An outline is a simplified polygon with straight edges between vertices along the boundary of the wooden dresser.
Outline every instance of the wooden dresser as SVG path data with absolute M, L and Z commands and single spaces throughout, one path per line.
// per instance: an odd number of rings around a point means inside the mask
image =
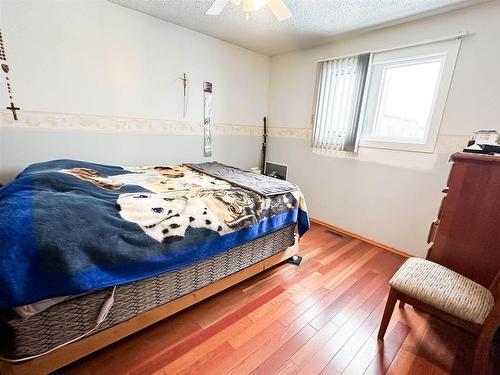
M 444 196 L 442 200 L 437 219 L 431 224 L 428 240 L 432 245 L 427 254 L 427 258 L 443 265 L 475 281 L 488 288 L 500 266 L 500 156 L 493 156 L 464 153 L 455 153 L 450 157 L 453 163 L 448 180 L 447 187 L 443 190 Z

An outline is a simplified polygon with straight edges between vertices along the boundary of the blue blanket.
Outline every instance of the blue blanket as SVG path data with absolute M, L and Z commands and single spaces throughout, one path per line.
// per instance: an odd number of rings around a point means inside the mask
M 146 278 L 192 264 L 294 223 L 299 223 L 299 232 L 303 234 L 309 225 L 303 198 L 299 191 L 266 198 L 243 188 L 193 170 L 185 166 L 159 166 L 140 168 L 125 168 L 68 160 L 58 160 L 33 165 L 24 170 L 16 179 L 0 189 L 0 309 L 16 307 L 48 298 L 89 292 Z

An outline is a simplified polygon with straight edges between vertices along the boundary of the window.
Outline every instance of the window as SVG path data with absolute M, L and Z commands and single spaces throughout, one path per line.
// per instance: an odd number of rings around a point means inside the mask
M 333 60 L 321 63 L 314 125 L 313 146 L 320 149 L 355 151 L 359 139 L 359 146 L 415 151 L 433 152 L 439 131 L 440 124 L 460 44 L 460 39 L 397 49 L 380 53 L 373 53 L 368 68 L 335 69 L 345 60 L 359 61 L 363 55 L 352 58 Z M 354 85 L 356 92 L 349 92 L 351 85 L 342 83 L 349 75 L 355 75 L 359 86 Z M 324 71 L 329 65 L 335 79 L 327 79 Z
M 441 57 L 436 59 L 419 61 L 414 61 L 388 66 L 384 68 L 378 105 L 372 133 L 373 137 L 390 140 L 404 139 L 422 142 L 426 138 L 428 123 L 432 110 L 433 100 L 439 81 L 443 58 Z M 412 90 L 406 90 L 409 86 Z
M 454 40 L 415 47 L 401 49 L 383 53 L 374 54 L 370 70 L 370 81 L 367 93 L 366 108 L 360 145 L 363 146 L 414 151 L 432 152 L 434 149 L 458 51 L 460 40 Z

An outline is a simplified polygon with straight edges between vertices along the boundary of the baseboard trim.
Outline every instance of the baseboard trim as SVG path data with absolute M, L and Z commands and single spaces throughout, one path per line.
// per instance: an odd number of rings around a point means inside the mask
M 314 218 L 311 218 L 310 221 L 340 234 L 354 238 L 367 243 L 381 248 L 387 251 L 397 254 L 406 258 L 412 257 L 413 256 L 405 252 L 378 242 L 367 238 L 355 233 L 346 230 L 335 226 Z

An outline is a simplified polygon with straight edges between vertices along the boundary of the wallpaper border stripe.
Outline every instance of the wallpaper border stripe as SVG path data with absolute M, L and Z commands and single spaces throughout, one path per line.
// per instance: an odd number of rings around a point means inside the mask
M 11 112 L 3 109 L 0 113 L 0 127 L 5 128 L 28 129 L 60 131 L 70 131 L 100 133 L 160 134 L 169 135 L 203 135 L 202 123 L 173 120 L 141 119 L 137 118 L 117 117 L 77 114 L 25 111 L 18 112 L 19 121 L 14 121 Z M 227 124 L 213 124 L 214 134 L 218 136 L 262 136 L 263 126 Z M 286 128 L 268 127 L 268 136 L 304 139 L 310 139 L 312 130 L 305 128 Z

